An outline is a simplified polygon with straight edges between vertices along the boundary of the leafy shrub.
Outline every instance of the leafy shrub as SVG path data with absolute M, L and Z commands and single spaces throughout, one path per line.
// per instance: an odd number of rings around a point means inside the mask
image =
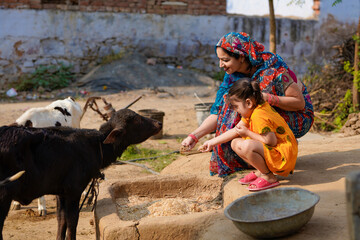
M 65 66 L 62 62 L 59 66 L 53 65 L 45 66 L 41 66 L 36 69 L 34 73 L 24 75 L 18 84 L 15 88 L 19 91 L 24 91 L 35 90 L 41 87 L 48 90 L 53 90 L 63 88 L 68 86 L 75 76 L 71 71 L 72 65 Z
M 103 65 L 108 64 L 114 61 L 119 60 L 123 58 L 125 54 L 125 52 L 121 51 L 118 53 L 112 52 L 110 55 L 104 56 L 101 60 L 100 64 Z
M 355 110 L 352 103 L 352 92 L 349 88 L 346 93 L 343 99 L 338 105 L 336 109 L 335 114 L 334 124 L 338 126 L 340 128 L 344 125 L 348 117 L 348 115 L 355 112 Z

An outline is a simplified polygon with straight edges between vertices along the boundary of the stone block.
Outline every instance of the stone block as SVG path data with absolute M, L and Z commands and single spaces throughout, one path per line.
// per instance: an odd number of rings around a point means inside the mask
M 347 175 L 346 180 L 346 201 L 348 221 L 349 235 L 351 240 L 356 240 L 360 239 L 360 172 L 352 172 Z

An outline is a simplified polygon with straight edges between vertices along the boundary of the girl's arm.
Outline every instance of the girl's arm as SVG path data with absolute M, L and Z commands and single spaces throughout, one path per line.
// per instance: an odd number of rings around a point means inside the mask
M 237 137 L 239 137 L 239 135 L 236 130 L 235 128 L 231 129 L 224 133 L 210 140 L 206 141 L 203 145 L 199 147 L 199 151 L 206 152 L 211 151 L 215 145 L 221 144 L 227 142 L 228 142 Z M 246 126 L 246 125 L 242 120 L 235 126 Z
M 203 145 L 199 147 L 199 151 L 204 152 L 208 152 L 212 150 L 214 146 L 227 142 L 228 142 L 237 137 L 239 137 L 235 129 L 236 128 L 233 128 L 218 136 L 210 140 L 206 141 Z
M 258 134 L 249 130 L 248 128 L 242 125 L 237 125 L 234 130 L 237 131 L 235 132 L 241 136 L 246 136 L 254 140 L 260 141 L 261 142 L 270 146 L 276 146 L 277 142 L 277 140 L 276 136 L 274 132 L 269 132 L 262 134 Z

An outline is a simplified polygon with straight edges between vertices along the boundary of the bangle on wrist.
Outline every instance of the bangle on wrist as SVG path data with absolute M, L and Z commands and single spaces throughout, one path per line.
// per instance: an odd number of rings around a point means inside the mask
M 270 105 L 273 105 L 273 97 L 272 99 L 273 95 L 268 93 L 267 94 L 267 100 Z
M 273 104 L 274 106 L 278 106 L 279 102 L 279 97 L 276 95 L 274 95 L 275 102 Z
M 267 100 L 270 105 L 273 106 L 278 106 L 279 104 L 279 96 L 268 93 L 267 92 L 268 99 L 269 100 Z
M 192 138 L 196 143 L 198 142 L 198 138 L 193 134 L 189 134 L 188 136 Z

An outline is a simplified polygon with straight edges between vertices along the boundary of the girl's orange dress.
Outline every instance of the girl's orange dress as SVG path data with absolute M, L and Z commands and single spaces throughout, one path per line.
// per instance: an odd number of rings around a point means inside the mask
M 289 173 L 292 173 L 295 167 L 298 151 L 298 145 L 295 137 L 288 125 L 285 121 L 276 110 L 271 107 L 266 101 L 265 103 L 257 106 L 254 110 L 252 114 L 249 119 L 242 118 L 242 120 L 247 126 L 251 131 L 256 133 L 261 134 L 269 132 L 275 132 L 277 139 L 277 144 L 274 148 L 263 143 L 264 149 L 264 154 L 266 163 L 270 171 L 278 175 L 284 176 L 288 176 Z M 249 140 L 249 137 L 244 138 Z

